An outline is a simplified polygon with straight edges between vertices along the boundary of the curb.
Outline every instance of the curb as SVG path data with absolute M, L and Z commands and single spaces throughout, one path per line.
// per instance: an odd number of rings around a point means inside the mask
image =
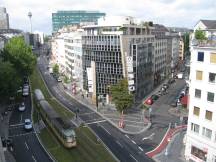
M 35 134 L 40 144 L 49 157 L 52 161 L 57 162 L 57 161 L 52 155 L 46 148 L 43 144 L 38 134 L 38 133 L 35 132 Z M 31 94 L 30 92 L 31 96 L 31 120 L 34 121 L 32 120 L 33 118 L 33 108 L 34 110 L 33 104 L 32 89 L 30 84 L 30 90 Z M 33 124 L 33 128 L 35 131 L 35 126 L 33 121 L 32 123 L 33 123 L 32 126 Z

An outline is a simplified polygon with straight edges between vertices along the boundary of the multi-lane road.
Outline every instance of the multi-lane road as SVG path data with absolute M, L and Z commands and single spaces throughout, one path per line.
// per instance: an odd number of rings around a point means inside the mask
M 29 96 L 24 98 L 23 98 L 26 108 L 24 112 L 20 112 L 17 107 L 13 110 L 12 115 L 10 119 L 9 126 L 9 137 L 13 139 L 13 140 L 14 145 L 13 154 L 17 162 L 50 162 L 52 161 L 46 153 L 45 151 L 40 144 L 38 140 L 34 131 L 34 130 L 27 132 L 24 128 L 24 120 L 28 118 L 29 119 L 31 119 L 31 97 Z

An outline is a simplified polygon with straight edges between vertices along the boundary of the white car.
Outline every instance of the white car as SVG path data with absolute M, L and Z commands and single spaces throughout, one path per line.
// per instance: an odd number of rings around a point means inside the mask
M 30 119 L 25 119 L 24 123 L 25 121 L 24 126 L 25 130 L 32 130 L 32 123 Z
M 29 94 L 29 88 L 23 88 L 23 92 L 22 90 L 23 96 L 28 96 Z
M 19 106 L 18 110 L 22 112 L 25 111 L 25 105 L 23 101 Z

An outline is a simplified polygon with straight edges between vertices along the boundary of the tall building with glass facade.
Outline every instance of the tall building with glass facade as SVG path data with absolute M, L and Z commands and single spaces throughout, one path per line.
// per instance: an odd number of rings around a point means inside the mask
M 52 22 L 53 32 L 56 32 L 64 26 L 69 25 L 79 25 L 80 23 L 93 22 L 95 24 L 97 24 L 97 20 L 101 17 L 105 16 L 105 13 L 103 13 L 96 11 L 87 11 L 79 10 L 76 10 L 72 11 L 57 11 L 57 13 L 52 13 Z

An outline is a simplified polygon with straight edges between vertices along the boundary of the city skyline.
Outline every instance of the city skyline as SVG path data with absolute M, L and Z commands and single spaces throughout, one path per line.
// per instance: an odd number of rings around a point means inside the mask
M 30 11 L 32 12 L 32 25 L 33 31 L 41 31 L 47 34 L 51 34 L 52 28 L 52 13 L 61 10 L 96 10 L 101 12 L 105 12 L 109 16 L 132 16 L 141 19 L 145 21 L 153 21 L 154 23 L 158 23 L 163 24 L 167 26 L 182 27 L 193 28 L 196 23 L 201 19 L 214 19 L 214 15 L 216 14 L 215 6 L 216 8 L 216 2 L 213 0 L 206 1 L 202 0 L 193 0 L 189 1 L 183 0 L 156 0 L 153 2 L 149 0 L 137 0 L 135 4 L 133 1 L 125 0 L 120 0 L 112 2 L 105 0 L 100 1 L 92 0 L 93 1 L 81 0 L 83 2 L 71 0 L 73 1 L 63 0 L 64 1 L 57 0 L 53 0 L 52 3 L 45 1 L 33 1 L 21 0 L 17 1 L 7 0 L 3 0 L 1 7 L 6 7 L 7 11 L 9 15 L 10 23 L 10 27 L 20 29 L 24 31 L 29 31 L 30 27 L 27 13 Z

